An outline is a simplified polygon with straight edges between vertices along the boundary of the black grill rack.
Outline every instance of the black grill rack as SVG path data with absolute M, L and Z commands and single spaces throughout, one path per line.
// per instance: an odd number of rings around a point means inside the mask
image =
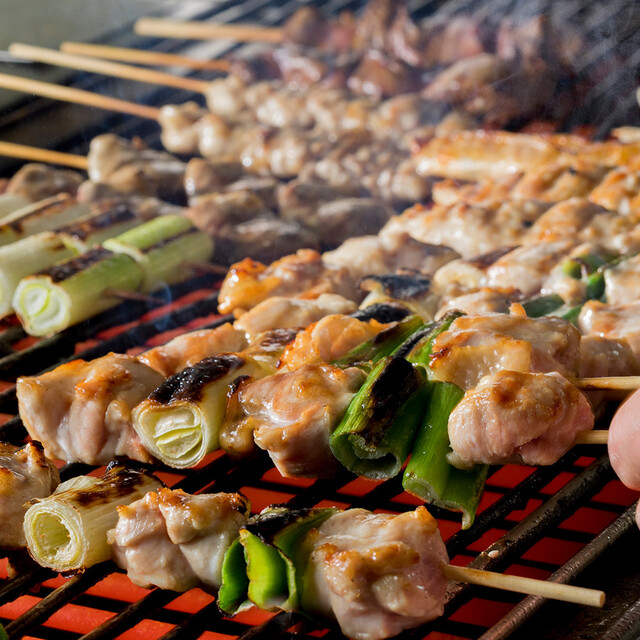
M 481 509 L 472 529 L 461 532 L 457 516 L 435 509 L 452 561 L 480 568 L 529 574 L 606 589 L 609 599 L 605 610 L 597 611 L 466 585 L 451 585 L 443 618 L 401 635 L 405 639 L 480 638 L 494 640 L 510 637 L 626 640 L 640 635 L 640 564 L 635 558 L 634 496 L 616 480 L 601 447 L 580 447 L 549 468 L 504 467 L 491 469 Z M 185 596 L 163 591 L 124 593 L 118 589 L 126 579 L 108 562 L 62 582 L 48 570 L 30 565 L 17 577 L 0 585 L 0 615 L 12 639 L 27 636 L 52 640 L 109 639 L 137 630 L 137 637 L 176 639 L 235 637 L 244 639 L 317 638 L 320 627 L 296 614 L 241 616 L 232 621 L 221 617 L 212 598 L 200 593 L 195 602 L 184 603 Z M 148 303 L 127 303 L 91 321 L 25 347 L 25 334 L 17 325 L 0 332 L 0 378 L 9 384 L 0 395 L 0 411 L 10 419 L 0 427 L 0 438 L 20 443 L 26 434 L 18 416 L 13 381 L 17 376 L 38 373 L 75 357 L 94 358 L 106 353 L 139 348 L 179 327 L 213 326 L 226 320 L 216 315 L 216 282 L 212 276 L 205 276 L 161 292 L 162 302 L 152 308 Z M 570 0 L 561 3 L 516 1 L 410 0 L 409 7 L 419 19 L 440 10 L 451 16 L 465 11 L 496 15 L 543 11 L 585 27 L 595 43 L 587 58 L 576 63 L 577 71 L 588 75 L 607 62 L 612 68 L 601 83 L 594 84 L 566 127 L 589 124 L 602 136 L 613 126 L 638 122 L 635 95 L 638 39 L 635 27 L 637 17 L 624 2 L 599 3 Z M 166 483 L 191 491 L 243 490 L 257 511 L 273 501 L 305 506 L 328 503 L 393 511 L 412 509 L 418 502 L 403 492 L 399 479 L 378 483 L 354 479 L 346 473 L 331 480 L 308 482 L 282 479 L 266 460 L 236 463 L 222 455 L 214 455 L 199 469 L 184 474 L 168 469 L 158 469 Z M 160 143 L 156 124 L 38 100 L 25 100 L 14 112 L 0 116 L 0 130 L 5 139 L 42 144 L 42 127 L 34 134 L 32 122 L 68 122 L 51 133 L 50 145 L 62 150 L 85 154 L 89 138 L 108 129 L 127 138 L 138 134 L 154 147 Z M 235 22 L 280 23 L 303 2 L 255 0 L 228 1 L 193 17 Z M 74 80 L 74 86 L 120 96 L 158 105 L 193 98 L 182 91 L 133 87 L 81 73 Z M 185 52 L 210 47 L 219 55 L 220 45 L 133 39 L 129 31 L 109 35 L 112 44 Z M 333 0 L 313 3 L 332 13 L 359 7 L 360 2 Z M 67 465 L 60 471 L 65 479 L 91 470 L 83 465 Z M 337 629 L 328 629 L 322 637 L 332 640 L 343 637 Z M 77 606 L 78 615 L 61 615 Z

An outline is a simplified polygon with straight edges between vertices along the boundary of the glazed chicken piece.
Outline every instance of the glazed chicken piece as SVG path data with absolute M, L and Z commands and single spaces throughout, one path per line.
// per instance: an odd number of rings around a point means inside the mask
M 440 180 L 435 182 L 432 189 L 432 197 L 434 202 L 439 205 L 450 206 L 462 202 L 472 205 L 485 206 L 497 200 L 515 199 L 513 193 L 514 186 L 518 184 L 522 174 L 514 173 L 492 180 L 481 180 L 477 182 L 470 182 L 451 179 Z
M 336 294 L 322 294 L 316 298 L 310 299 L 273 296 L 268 298 L 240 317 L 234 324 L 236 330 L 244 331 L 246 336 L 250 339 L 266 331 L 277 329 L 305 327 L 329 314 L 347 314 L 356 310 L 357 306 L 354 302 Z
M 193 101 L 188 101 L 179 105 L 166 105 L 161 107 L 158 122 L 162 129 L 161 138 L 164 148 L 174 153 L 187 154 L 193 154 L 198 153 L 199 145 L 199 122 L 208 112 Z
M 241 429 L 251 428 L 258 447 L 267 451 L 280 473 L 286 477 L 304 476 L 317 477 L 331 477 L 340 466 L 329 448 L 329 437 L 365 378 L 365 374 L 355 367 L 343 369 L 326 364 L 307 364 L 292 372 L 280 373 L 247 385 L 239 390 L 239 401 L 244 414 Z M 221 434 L 221 442 L 225 449 L 229 439 Z
M 584 242 L 598 243 L 611 252 L 623 254 L 634 253 L 640 250 L 640 226 L 634 217 L 607 211 L 595 215 L 589 224 L 579 234 L 580 239 Z
M 554 371 L 568 377 L 574 377 L 578 375 L 580 352 L 580 333 L 569 321 L 555 317 L 529 318 L 525 316 L 501 314 L 488 314 L 477 316 L 465 316 L 455 319 L 448 330 L 437 336 L 433 345 L 430 365 L 434 379 L 454 383 L 466 390 L 474 387 L 483 376 L 506 370 L 527 373 L 536 373 Z
M 65 169 L 61 170 L 37 163 L 30 163 L 21 167 L 8 182 L 5 193 L 22 197 L 31 202 L 36 202 L 63 192 L 75 196 L 80 185 L 84 179 L 80 173 Z
M 288 222 L 270 215 L 264 215 L 233 225 L 227 225 L 215 234 L 214 238 L 216 242 L 216 260 L 222 264 L 232 264 L 246 257 L 250 257 L 257 261 L 268 262 L 279 259 L 294 252 L 301 247 L 317 250 L 321 248 L 320 239 L 315 232 L 296 222 Z
M 42 446 L 39 442 L 30 442 L 20 447 L 5 443 L 0 443 L 0 511 L 3 517 L 3 526 L 0 535 L 0 549 L 16 549 L 24 547 L 26 543 L 23 528 L 24 514 L 26 510 L 26 503 L 35 498 L 43 498 L 51 495 L 60 482 L 58 470 L 45 456 Z
M 483 377 L 475 388 L 468 391 L 449 416 L 448 431 L 453 453 L 448 456 L 449 462 L 462 468 L 476 464 L 498 464 L 519 463 L 531 465 L 549 465 L 554 463 L 574 446 L 577 434 L 593 428 L 594 416 L 586 397 L 566 379 L 557 373 L 532 373 L 503 370 Z
M 174 338 L 167 343 L 150 349 L 138 356 L 138 361 L 162 374 L 166 378 L 170 377 L 186 368 L 194 365 L 206 358 L 223 353 L 239 352 L 247 347 L 247 341 L 243 332 L 234 328 L 229 322 L 212 329 L 206 329 L 185 333 Z
M 445 297 L 436 314 L 436 319 L 442 318 L 448 311 L 458 310 L 470 315 L 479 315 L 491 313 L 507 313 L 511 303 L 517 300 L 520 296 L 516 290 L 487 287 L 482 287 L 476 291 L 451 298 Z
M 635 301 L 627 304 L 615 305 L 606 304 L 599 301 L 590 300 L 583 305 L 578 318 L 578 327 L 584 335 L 593 335 L 611 339 L 626 341 L 636 357 L 640 359 L 640 301 Z
M 588 226 L 595 216 L 602 213 L 604 209 L 582 198 L 570 198 L 553 206 L 540 216 L 526 234 L 525 241 L 529 243 L 552 242 L 561 240 L 574 241 L 583 229 Z
M 148 463 L 152 458 L 144 448 L 132 426 L 131 411 L 165 380 L 161 374 L 131 356 L 112 353 L 92 361 L 74 360 L 39 376 L 18 378 L 16 387 L 20 416 L 30 436 L 43 443 L 46 454 L 52 458 L 95 465 L 107 464 L 120 455 Z
M 118 506 L 118 521 L 115 528 L 108 532 L 107 536 L 115 561 L 135 584 L 144 588 L 158 587 L 180 592 L 186 591 L 198 585 L 216 589 L 220 587 L 224 554 L 249 516 L 249 506 L 245 498 L 239 494 L 224 493 L 191 495 L 179 490 L 162 488 L 157 492 L 149 492 L 141 499 L 131 504 Z
M 284 371 L 292 371 L 306 364 L 330 363 L 340 358 L 356 347 L 377 335 L 389 326 L 373 319 L 368 321 L 362 321 L 347 315 L 339 314 L 332 314 L 325 317 L 316 322 L 309 325 L 305 330 L 298 333 L 295 339 L 286 349 L 280 360 L 279 367 Z
M 221 313 L 234 313 L 237 317 L 271 296 L 298 295 L 305 291 L 305 297 L 310 298 L 326 293 L 336 293 L 348 299 L 358 300 L 360 295 L 346 269 L 325 264 L 317 251 L 302 249 L 293 254 L 284 257 L 268 266 L 259 262 L 247 259 L 232 265 L 221 287 L 219 298 L 219 309 Z
M 111 134 L 104 134 L 94 138 L 91 142 L 88 157 L 88 177 L 94 182 L 108 184 L 121 193 L 151 196 L 156 196 L 165 200 L 180 201 L 184 199 L 183 181 L 186 165 L 171 154 L 146 148 L 142 142 L 137 139 L 131 142 Z
M 447 584 L 443 566 L 448 562 L 446 549 L 438 530 L 436 521 L 422 505 L 414 511 L 398 515 L 370 512 L 363 509 L 350 509 L 332 516 L 318 528 L 310 561 L 308 587 L 303 594 L 303 610 L 337 621 L 345 635 L 356 640 L 382 640 L 442 615 Z

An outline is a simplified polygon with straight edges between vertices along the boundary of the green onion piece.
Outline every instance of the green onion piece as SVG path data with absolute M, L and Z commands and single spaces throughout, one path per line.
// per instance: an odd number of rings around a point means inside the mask
M 601 299 L 605 293 L 605 285 L 604 270 L 599 270 L 587 277 L 586 282 L 586 293 L 587 299 L 592 300 Z
M 561 308 L 564 304 L 564 301 L 562 297 L 556 294 L 550 294 L 548 295 L 541 296 L 525 301 L 522 305 L 529 317 L 536 318 L 544 316 L 554 312 Z
M 89 215 L 62 227 L 56 229 L 57 234 L 63 242 L 77 254 L 85 253 L 95 246 L 101 244 L 105 241 L 139 225 L 143 223 L 143 218 L 137 209 L 125 203 L 121 203 L 106 209 L 106 206 L 98 207 Z M 145 214 L 144 219 L 151 217 Z
M 419 316 L 411 315 L 382 331 L 371 339 L 359 345 L 342 357 L 331 364 L 341 367 L 353 366 L 362 363 L 376 364 L 383 357 L 390 355 L 412 335 L 424 326 L 424 322 Z
M 46 231 L 17 241 L 8 245 L 0 247 L 0 315 L 6 315 L 13 311 L 12 300 L 17 286 L 22 278 L 36 273 L 77 255 L 74 251 L 68 248 L 54 232 Z
M 222 583 L 218 592 L 217 605 L 222 612 L 227 615 L 233 615 L 243 608 L 248 602 L 248 595 L 249 579 L 247 573 L 247 564 L 245 558 L 244 549 L 238 537 L 230 545 L 225 554 L 222 567 Z
M 147 492 L 157 490 L 162 484 L 148 472 L 112 465 L 102 477 L 77 476 L 59 485 L 51 496 L 33 501 L 33 505 L 25 512 L 24 529 L 28 551 L 37 563 L 59 572 L 72 572 L 84 570 L 111 557 L 111 550 L 107 540 L 107 532 L 116 525 L 118 519 L 117 506 L 127 505 L 143 497 Z
M 438 335 L 449 329 L 454 320 L 464 314 L 458 311 L 450 311 L 437 321 L 429 324 L 425 329 L 424 334 L 411 349 L 407 356 L 407 360 L 414 364 L 419 364 L 424 366 L 428 376 L 431 370 L 428 367 L 434 341 Z
M 206 454 L 219 448 L 220 428 L 226 414 L 229 386 L 234 380 L 242 376 L 250 376 L 257 379 L 273 373 L 273 367 L 268 362 L 233 354 L 227 354 L 205 359 L 169 378 L 133 411 L 133 426 L 149 452 L 168 466 L 176 468 L 186 468 L 196 466 Z
M 115 253 L 124 253 L 134 259 L 140 266 L 144 272 L 143 291 L 151 291 L 165 284 L 173 284 L 187 279 L 193 275 L 193 270 L 188 266 L 188 262 L 208 261 L 213 253 L 213 240 L 205 233 L 196 228 L 188 219 L 178 215 L 164 215 L 136 227 L 104 242 L 102 246 Z
M 0 640 L 9 640 L 8 636 L 5 629 L 1 624 L 0 626 Z
M 388 356 L 378 362 L 352 400 L 342 420 L 330 437 L 330 447 L 335 457 L 353 473 L 374 479 L 388 478 L 397 474 L 406 460 L 417 424 L 415 417 L 418 413 L 414 401 L 406 408 L 407 404 L 418 389 L 425 375 L 421 367 L 415 367 L 402 357 Z
M 124 254 L 114 254 L 100 247 L 85 254 L 52 267 L 36 275 L 26 277 L 19 282 L 13 297 L 12 305 L 28 333 L 37 336 L 50 335 L 91 317 L 120 303 L 120 298 L 104 293 L 107 289 L 130 291 L 136 291 L 142 282 L 142 273 L 136 262 Z
M 0 226 L 0 246 L 8 244 L 25 237 L 44 231 L 54 230 L 63 225 L 87 215 L 90 211 L 88 205 L 78 202 L 71 196 L 67 194 L 60 194 L 15 211 L 2 219 Z
M 336 513 L 338 509 L 310 509 L 294 510 L 284 507 L 272 507 L 250 520 L 240 532 L 240 539 L 245 548 L 245 556 L 249 581 L 248 593 L 251 601 L 261 608 L 269 610 L 276 608 L 288 611 L 293 611 L 299 609 L 303 580 L 309 558 L 307 548 L 303 543 L 308 533 Z
M 461 511 L 463 516 L 462 526 L 465 530 L 472 525 L 484 486 L 488 469 L 488 465 L 479 465 L 469 470 L 459 470 L 447 462 L 447 454 L 451 451 L 448 433 L 448 423 L 449 415 L 464 395 L 464 391 L 452 383 L 436 382 L 429 382 L 430 396 L 425 417 L 418 431 L 412 453 L 403 476 L 403 489 L 430 504 L 450 510 Z
M 561 313 L 558 314 L 560 317 L 568 321 L 577 326 L 578 319 L 581 311 L 583 307 L 583 303 L 579 305 L 566 309 L 563 309 Z
M 24 197 L 9 193 L 4 193 L 0 195 L 0 220 L 4 219 L 14 212 L 29 205 L 31 202 Z

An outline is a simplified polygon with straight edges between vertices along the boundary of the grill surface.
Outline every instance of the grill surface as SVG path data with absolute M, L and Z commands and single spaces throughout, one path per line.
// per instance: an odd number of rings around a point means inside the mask
M 637 637 L 640 629 L 640 565 L 631 547 L 637 539 L 632 505 L 637 497 L 617 481 L 601 448 L 581 447 L 551 467 L 537 469 L 511 466 L 491 469 L 477 521 L 471 530 L 460 531 L 459 518 L 449 512 L 434 510 L 453 562 L 606 589 L 609 602 L 602 612 L 466 585 L 451 585 L 444 617 L 401 636 L 407 639 L 482 638 L 604 638 L 620 640 Z M 68 580 L 31 565 L 16 578 L 0 584 L 0 617 L 12 639 L 24 636 L 55 640 L 124 638 L 128 639 L 253 638 L 310 638 L 318 636 L 316 625 L 296 615 L 249 611 L 229 621 L 218 614 L 213 597 L 197 589 L 183 595 L 158 590 L 148 591 L 133 586 L 114 565 L 104 563 Z M 14 324 L 0 332 L 0 379 L 4 381 L 0 409 L 7 421 L 0 428 L 1 439 L 19 442 L 26 435 L 18 417 L 14 381 L 18 375 L 37 373 L 74 357 L 93 358 L 111 351 L 134 351 L 168 340 L 174 332 L 223 322 L 216 314 L 216 282 L 210 275 L 164 291 L 161 306 L 129 302 L 104 315 L 48 339 L 33 340 Z M 637 17 L 620 2 L 602 3 L 571 0 L 562 3 L 497 1 L 419 0 L 408 4 L 418 18 L 440 10 L 450 15 L 467 10 L 493 15 L 545 11 L 584 28 L 594 43 L 587 58 L 577 62 L 577 71 L 595 79 L 566 128 L 589 124 L 597 135 L 603 135 L 613 126 L 638 123 L 638 111 L 633 92 L 637 83 L 638 50 Z M 255 512 L 276 501 L 299 506 L 328 505 L 398 511 L 414 508 L 419 502 L 403 492 L 398 478 L 380 484 L 343 475 L 329 481 L 295 481 L 281 478 L 268 462 L 235 463 L 223 455 L 211 455 L 197 470 L 184 474 L 161 468 L 158 473 L 167 484 L 190 491 L 241 490 L 251 501 Z M 126 137 L 139 135 L 154 147 L 159 145 L 156 124 L 32 99 L 0 118 L 1 137 L 85 154 L 89 138 L 107 129 Z M 203 14 L 187 16 L 225 21 L 279 24 L 303 2 L 255 0 L 239 3 L 230 0 Z M 73 85 L 152 104 L 184 101 L 185 92 L 124 85 L 88 75 L 78 75 Z M 218 55 L 231 46 L 217 43 L 185 43 L 154 40 L 152 49 Z M 316 3 L 330 13 L 357 8 L 360 3 L 334 0 Z M 110 43 L 128 46 L 148 45 L 127 33 L 110 35 Z M 64 478 L 89 471 L 82 465 L 66 465 L 61 471 Z M 43 141 L 33 122 L 61 123 L 61 127 L 45 126 L 50 139 Z M 322 637 L 332 640 L 343 636 L 331 628 Z

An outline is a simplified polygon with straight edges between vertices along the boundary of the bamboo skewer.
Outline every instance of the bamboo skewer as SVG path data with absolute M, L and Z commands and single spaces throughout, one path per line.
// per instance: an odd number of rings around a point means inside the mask
M 579 432 L 576 437 L 575 444 L 604 445 L 608 445 L 609 431 L 605 429 L 606 430 L 595 430 Z
M 202 93 L 208 88 L 209 83 L 201 80 L 172 75 L 167 73 L 109 61 L 66 53 L 51 49 L 19 43 L 12 43 L 8 49 L 11 54 L 19 58 L 111 76 L 147 83 L 172 87 Z
M 160 115 L 160 109 L 151 106 L 139 104 L 102 95 L 74 88 L 34 80 L 8 74 L 0 73 L 0 88 L 23 92 L 63 101 L 70 102 L 136 116 L 147 119 L 157 121 Z
M 571 380 L 574 385 L 582 389 L 604 389 L 628 391 L 632 391 L 640 388 L 640 376 L 614 376 L 610 377 L 578 378 Z
M 218 38 L 244 42 L 261 42 L 277 44 L 283 42 L 283 31 L 279 28 L 254 25 L 188 21 L 178 21 L 169 19 L 142 17 L 134 24 L 135 34 L 148 36 L 187 39 L 198 39 L 205 40 Z
M 76 155 L 13 143 L 0 141 L 0 155 L 40 162 L 61 165 L 83 170 L 88 169 L 88 159 L 84 156 Z
M 227 72 L 231 66 L 227 60 L 201 60 L 176 54 L 154 51 L 75 42 L 65 41 L 60 46 L 60 50 L 66 53 L 71 54 L 112 60 L 121 62 L 154 66 L 181 66 L 201 70 Z
M 603 591 L 559 583 L 469 568 L 449 564 L 444 566 L 444 573 L 451 581 L 463 582 L 531 595 L 535 595 L 568 602 L 601 608 L 604 604 L 606 595 Z

